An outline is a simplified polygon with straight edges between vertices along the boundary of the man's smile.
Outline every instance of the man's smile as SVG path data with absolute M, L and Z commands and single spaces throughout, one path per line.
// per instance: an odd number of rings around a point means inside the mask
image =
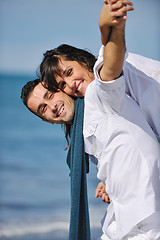
M 64 104 L 62 104 L 58 110 L 56 116 L 57 117 L 58 117 L 63 113 L 64 109 Z

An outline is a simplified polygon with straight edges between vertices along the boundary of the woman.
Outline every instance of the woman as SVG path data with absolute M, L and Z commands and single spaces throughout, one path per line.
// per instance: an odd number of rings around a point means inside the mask
M 45 84 L 48 89 L 52 90 L 53 85 L 61 89 L 69 95 L 76 97 L 84 97 L 87 86 L 94 80 L 94 65 L 96 61 L 95 56 L 88 52 L 84 50 L 64 44 L 52 50 L 48 51 L 44 54 L 44 58 L 40 66 L 40 71 L 42 80 Z M 138 103 L 140 107 L 143 111 L 147 120 L 154 132 L 159 141 L 160 139 L 160 127 L 159 120 L 157 114 L 160 110 L 159 98 L 160 94 L 160 86 L 158 82 L 160 82 L 160 62 L 137 55 L 136 54 L 126 53 L 126 61 L 124 62 L 123 71 L 126 83 L 126 92 Z M 115 26 L 114 18 L 111 16 L 104 21 L 103 10 L 99 19 L 99 24 L 101 31 L 101 35 L 102 43 L 105 44 L 104 38 L 105 40 L 109 34 L 109 30 L 107 32 L 105 27 L 106 25 L 108 30 L 109 28 L 108 26 Z M 103 63 L 103 53 L 104 45 L 101 48 L 101 63 Z M 106 5 L 104 10 L 108 11 L 108 15 L 110 14 L 108 5 Z M 124 2 L 127 4 L 130 4 L 129 0 Z M 115 6 L 113 3 L 112 7 L 114 11 Z M 117 10 L 117 15 L 120 14 Z M 129 9 L 128 11 L 131 10 L 131 6 Z

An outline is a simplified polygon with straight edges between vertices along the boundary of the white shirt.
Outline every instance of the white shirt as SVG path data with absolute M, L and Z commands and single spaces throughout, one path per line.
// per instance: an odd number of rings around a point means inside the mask
M 85 96 L 84 125 L 84 132 L 85 151 L 96 159 L 98 171 L 97 177 L 106 184 L 106 191 L 108 192 L 111 202 L 107 210 L 107 214 L 103 228 L 103 232 L 113 240 L 115 235 L 120 239 L 126 235 L 134 226 L 152 214 L 156 212 L 160 211 L 160 188 L 158 162 L 160 159 L 160 154 L 157 140 L 153 132 L 149 126 L 141 110 L 133 99 L 125 93 L 125 83 L 124 76 L 110 82 L 105 82 L 101 81 L 98 74 L 98 70 L 101 65 L 98 59 L 95 68 L 95 80 L 88 87 Z M 114 227 L 114 231 L 110 231 Z
M 126 91 L 139 105 L 144 114 L 147 121 L 153 130 L 157 137 L 160 142 L 160 61 L 158 61 L 141 56 L 140 55 L 126 52 L 126 61 L 124 62 L 123 71 L 125 79 L 126 85 Z M 102 46 L 99 53 L 98 63 L 99 65 L 103 63 L 103 58 L 104 46 Z

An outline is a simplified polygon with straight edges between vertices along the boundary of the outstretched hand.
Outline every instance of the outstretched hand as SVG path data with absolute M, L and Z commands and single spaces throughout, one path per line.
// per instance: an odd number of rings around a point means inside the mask
M 106 192 L 104 184 L 101 182 L 100 182 L 97 187 L 95 195 L 96 198 L 101 197 L 101 199 L 105 202 L 110 203 L 110 200 L 108 194 Z
M 127 0 L 104 0 L 105 5 L 106 4 L 103 8 L 101 13 L 99 17 L 99 25 L 100 29 L 103 27 L 109 27 L 117 25 L 120 21 L 128 19 L 126 15 L 128 11 L 130 11 L 134 10 L 132 2 L 131 2 Z

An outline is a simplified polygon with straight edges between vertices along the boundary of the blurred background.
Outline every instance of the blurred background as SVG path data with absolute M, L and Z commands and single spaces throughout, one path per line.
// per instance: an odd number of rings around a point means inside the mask
M 70 194 L 69 171 L 66 161 L 66 153 L 65 148 L 66 144 L 63 131 L 60 126 L 52 125 L 43 122 L 27 110 L 23 105 L 20 98 L 21 89 L 25 83 L 36 78 L 36 73 L 45 51 L 56 47 L 60 44 L 65 43 L 88 50 L 96 56 L 101 45 L 98 24 L 98 20 L 99 14 L 103 6 L 103 0 L 67 0 L 27 0 L 0 0 L 0 107 L 1 111 L 0 124 L 0 236 L 0 240 L 4 239 L 11 240 L 41 240 L 64 240 L 68 238 L 68 233 L 70 209 Z M 127 47 L 130 52 L 134 52 L 160 61 L 160 30 L 159 26 L 160 18 L 159 14 L 160 4 L 160 0 L 133 0 L 135 11 L 129 13 L 126 28 L 126 37 Z M 88 176 L 88 188 L 92 239 L 96 239 L 101 233 L 101 227 L 100 222 L 107 207 L 108 206 L 99 199 L 94 199 L 95 191 L 98 181 L 96 178 L 96 168 L 90 163 L 90 172 Z

